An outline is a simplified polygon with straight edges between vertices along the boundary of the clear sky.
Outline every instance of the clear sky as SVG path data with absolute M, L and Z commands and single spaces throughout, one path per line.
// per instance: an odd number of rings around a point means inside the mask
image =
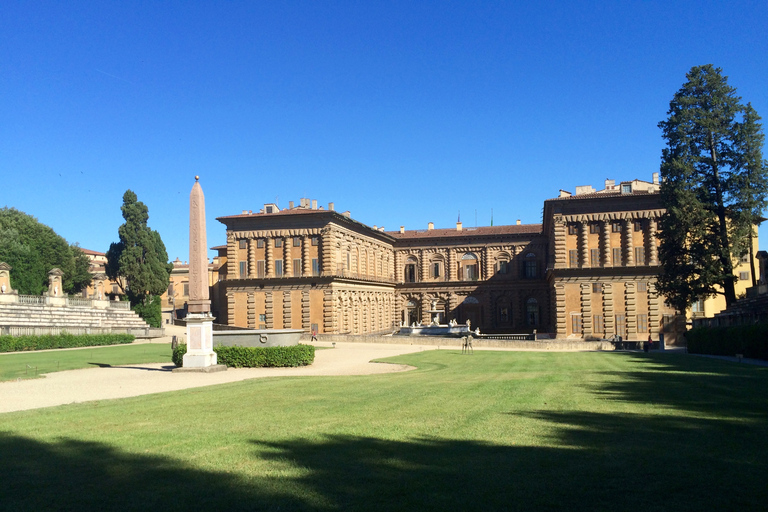
M 149 208 L 149 225 L 160 232 L 171 258 L 188 259 L 188 205 L 195 174 L 200 176 L 206 199 L 208 246 L 225 244 L 225 229 L 215 218 L 308 197 L 327 207 L 329 200 L 361 222 L 391 230 L 454 226 L 459 210 L 465 227 L 493 224 L 540 223 L 543 201 L 582 184 L 602 188 L 605 179 L 648 179 L 659 167 L 663 143 L 657 123 L 665 118 L 670 101 L 692 66 L 710 63 L 721 68 L 742 97 L 768 119 L 768 2 L 654 1 L 569 2 L 392 1 L 92 2 L 3 1 L 0 5 L 0 206 L 11 206 L 35 216 L 72 243 L 103 252 L 116 240 L 123 192 L 131 188 Z M 760 230 L 760 247 L 768 250 L 768 222 Z

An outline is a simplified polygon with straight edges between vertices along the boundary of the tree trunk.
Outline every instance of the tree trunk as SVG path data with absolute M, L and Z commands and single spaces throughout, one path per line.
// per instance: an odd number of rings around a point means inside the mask
M 731 257 L 728 230 L 726 210 L 724 202 L 723 193 L 713 135 L 710 131 L 710 149 L 716 196 L 716 203 L 715 205 L 718 218 L 718 236 L 720 239 L 719 259 L 721 263 L 723 273 L 726 277 L 723 283 L 724 293 L 727 307 L 736 301 L 735 288 L 735 284 L 733 278 L 733 265 Z

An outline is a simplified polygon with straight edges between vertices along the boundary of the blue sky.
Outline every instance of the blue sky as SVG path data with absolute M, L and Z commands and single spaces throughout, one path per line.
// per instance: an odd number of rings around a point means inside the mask
M 214 218 L 308 197 L 324 205 L 331 201 L 361 222 L 393 229 L 454 226 L 459 210 L 465 226 L 489 225 L 493 208 L 494 224 L 539 223 L 544 200 L 582 184 L 601 188 L 605 179 L 649 179 L 659 166 L 663 143 L 658 126 L 691 66 L 711 63 L 722 68 L 741 96 L 768 118 L 768 2 L 751 2 L 376 2 L 42 2 L 5 0 L 0 8 L 0 206 L 11 206 L 37 217 L 72 243 L 103 252 L 117 239 L 122 195 L 129 188 L 149 207 L 150 226 L 160 232 L 171 258 L 188 259 L 188 202 L 195 175 L 200 175 L 206 198 L 208 246 L 226 243 L 224 227 Z M 768 222 L 760 230 L 760 247 L 768 250 Z

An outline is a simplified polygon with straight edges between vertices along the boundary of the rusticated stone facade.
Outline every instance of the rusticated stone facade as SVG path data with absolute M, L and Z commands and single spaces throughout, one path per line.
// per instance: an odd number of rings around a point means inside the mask
M 290 327 L 327 333 L 361 334 L 393 331 L 397 326 L 431 322 L 438 315 L 442 324 L 452 320 L 479 328 L 484 332 L 540 332 L 563 338 L 598 339 L 618 335 L 629 340 L 659 339 L 662 334 L 669 345 L 678 342 L 686 319 L 676 314 L 656 292 L 656 277 L 659 271 L 658 220 L 664 212 L 660 205 L 658 180 L 655 174 L 653 183 L 637 180 L 617 184 L 608 179 L 603 190 L 577 186 L 575 194 L 562 191 L 560 197 L 544 201 L 543 224 L 464 228 L 461 223 L 450 229 L 401 230 L 394 232 L 368 227 L 332 209 L 324 210 L 304 199 L 299 207 L 279 210 L 276 205 L 266 205 L 263 211 L 218 218 L 227 228 L 227 245 L 218 247 L 218 282 L 214 286 L 215 313 L 219 321 L 239 326 L 273 328 Z M 717 301 L 709 299 L 693 310 L 694 317 Z M 748 267 L 748 260 L 737 267 L 740 281 Z

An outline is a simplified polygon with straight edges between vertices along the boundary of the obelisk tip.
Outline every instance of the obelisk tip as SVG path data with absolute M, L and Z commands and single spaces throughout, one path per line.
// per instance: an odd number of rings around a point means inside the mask
M 199 181 L 199 177 L 197 174 L 195 177 L 196 182 L 197 181 Z

